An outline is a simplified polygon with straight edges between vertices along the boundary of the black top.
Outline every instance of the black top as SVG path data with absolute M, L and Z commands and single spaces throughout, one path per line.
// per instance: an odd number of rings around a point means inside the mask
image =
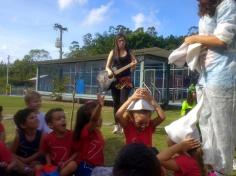
M 42 132 L 38 130 L 37 131 L 35 137 L 33 141 L 29 141 L 27 140 L 23 131 L 19 129 L 18 131 L 19 137 L 19 146 L 18 146 L 16 154 L 19 156 L 23 157 L 27 157 L 31 156 L 37 152 L 39 148 L 41 136 L 42 136 Z
M 131 56 L 129 51 L 128 50 L 126 56 L 122 57 L 118 57 L 114 56 L 113 58 L 112 67 L 115 67 L 117 69 L 121 68 L 127 65 L 132 62 Z M 131 70 L 129 69 L 131 68 L 127 69 L 116 76 L 118 78 L 124 77 L 126 76 L 130 76 L 131 74 Z

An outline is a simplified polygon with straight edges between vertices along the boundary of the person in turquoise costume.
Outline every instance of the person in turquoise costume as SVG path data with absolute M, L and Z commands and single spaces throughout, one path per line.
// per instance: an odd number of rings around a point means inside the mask
M 199 19 L 199 34 L 190 36 L 185 38 L 186 44 L 201 43 L 205 49 L 205 56 L 200 58 L 201 71 L 197 89 L 197 97 L 203 96 L 204 100 L 204 105 L 200 114 L 199 124 L 202 136 L 202 145 L 204 153 L 204 163 L 210 165 L 216 170 L 225 174 L 230 173 L 232 169 L 235 145 L 236 143 L 236 112 L 235 108 L 236 94 L 236 19 L 236 0 L 198 0 L 200 21 Z

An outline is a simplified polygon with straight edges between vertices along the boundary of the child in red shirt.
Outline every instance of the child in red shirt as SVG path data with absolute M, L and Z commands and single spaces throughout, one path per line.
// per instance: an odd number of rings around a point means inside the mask
M 5 129 L 3 123 L 2 125 L 3 115 L 2 114 L 3 108 L 4 107 L 0 106 L 0 141 L 6 142 L 5 141 Z
M 10 151 L 1 140 L 0 142 L 0 170 L 1 176 L 5 176 L 5 174 L 11 171 L 15 165 L 15 164 L 14 160 Z
M 76 170 L 77 166 L 76 162 L 74 161 L 73 160 L 73 156 L 71 155 L 72 139 L 73 135 L 72 132 L 66 129 L 66 124 L 65 115 L 63 109 L 59 108 L 55 108 L 50 110 L 46 113 L 45 118 L 46 122 L 51 129 L 54 130 L 50 133 L 44 136 L 40 147 L 40 151 L 44 154 L 46 155 L 47 160 L 47 164 L 52 165 L 58 166 L 58 169 L 60 173 L 60 176 L 67 176 L 71 174 Z
M 80 175 L 87 176 L 91 175 L 92 171 L 93 170 L 95 166 L 103 166 L 104 164 L 104 153 L 103 155 L 104 146 L 105 142 L 104 141 L 103 136 L 100 130 L 102 124 L 101 113 L 102 107 L 104 103 L 104 96 L 97 95 L 97 101 L 91 101 L 86 103 L 82 106 L 81 106 L 77 112 L 77 117 L 74 130 L 74 142 L 73 146 L 74 150 L 78 154 L 77 161 L 79 165 L 79 167 L 76 173 L 76 175 Z
M 116 114 L 116 119 L 117 117 L 118 121 L 124 130 L 126 144 L 137 143 L 142 143 L 149 147 L 152 147 L 152 134 L 154 133 L 156 126 L 157 126 L 165 119 L 165 115 L 161 107 L 160 106 L 153 98 L 146 89 L 142 88 L 138 88 L 134 93 L 119 109 Z M 155 110 L 157 114 L 157 118 L 151 119 L 152 111 Z
M 162 166 L 169 170 L 170 170 L 174 171 L 174 175 L 177 176 L 207 176 L 204 166 L 202 157 L 203 153 L 200 147 L 200 145 L 199 141 L 192 138 L 188 138 L 190 139 L 186 139 L 179 143 L 171 146 L 165 150 L 160 152 L 157 156 L 157 157 L 161 163 Z

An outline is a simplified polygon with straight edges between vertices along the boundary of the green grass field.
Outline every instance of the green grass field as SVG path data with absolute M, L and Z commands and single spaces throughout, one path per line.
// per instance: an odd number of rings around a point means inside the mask
M 113 129 L 113 122 L 112 107 L 104 107 L 102 112 L 103 120 L 103 124 L 102 131 L 106 141 L 105 156 L 106 165 L 111 165 L 117 153 L 124 143 L 124 135 L 117 135 L 110 133 Z M 6 129 L 7 139 L 7 143 L 11 143 L 14 137 L 15 133 L 15 126 L 13 121 L 10 117 L 18 110 L 25 107 L 23 97 L 18 97 L 0 96 L 0 105 L 2 105 L 4 109 L 3 114 L 7 118 L 3 120 L 4 125 Z M 165 134 L 163 127 L 179 117 L 179 110 L 170 110 L 165 112 L 167 117 L 165 121 L 158 127 L 154 136 L 153 137 L 154 144 L 158 149 L 162 149 L 166 147 Z M 43 100 L 42 105 L 41 111 L 45 112 L 51 108 L 55 107 L 59 107 L 63 108 L 66 114 L 67 118 L 67 124 L 70 129 L 70 122 L 72 111 L 72 103 L 68 102 L 59 102 L 55 101 Z M 79 106 L 77 103 L 75 106 L 74 114 L 76 114 L 76 111 Z

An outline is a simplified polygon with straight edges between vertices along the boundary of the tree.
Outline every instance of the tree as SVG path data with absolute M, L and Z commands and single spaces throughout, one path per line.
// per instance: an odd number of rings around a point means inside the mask
M 84 46 L 86 47 L 91 46 L 93 41 L 92 34 L 90 33 L 88 33 L 84 35 L 83 38 Z
M 198 34 L 199 30 L 198 32 L 198 27 L 196 26 L 191 26 L 188 30 L 187 36 L 188 34 L 188 36 Z
M 20 85 L 24 85 L 29 79 L 36 76 L 36 65 L 34 61 L 33 61 L 29 55 L 25 55 L 23 59 L 21 60 L 16 60 L 11 66 L 9 70 L 9 79 L 10 84 Z
M 30 50 L 28 54 L 30 58 L 34 61 L 38 61 L 47 60 L 51 59 L 49 52 L 43 49 L 34 49 Z
M 103 54 L 107 53 L 114 47 L 114 43 L 113 43 L 115 35 L 119 33 L 123 33 L 127 36 L 129 48 L 134 49 L 140 49 L 144 48 L 157 47 L 170 50 L 177 48 L 183 41 L 184 37 L 182 36 L 175 36 L 171 35 L 166 37 L 161 36 L 157 36 L 157 32 L 155 28 L 156 27 L 148 27 L 146 31 L 145 32 L 143 27 L 141 27 L 133 31 L 126 27 L 122 25 L 119 25 L 115 27 L 114 26 L 110 26 L 108 30 L 102 33 L 97 33 L 93 36 L 89 33 L 83 36 L 84 46 L 82 47 L 79 46 L 78 42 L 76 43 L 77 42 L 72 43 L 70 47 L 70 51 L 67 55 L 71 57 L 73 57 L 71 56 L 77 57 L 85 55 L 90 55 Z
M 156 37 L 157 35 L 157 34 L 156 30 L 154 26 L 150 27 L 148 27 L 146 31 L 147 34 L 153 37 Z

